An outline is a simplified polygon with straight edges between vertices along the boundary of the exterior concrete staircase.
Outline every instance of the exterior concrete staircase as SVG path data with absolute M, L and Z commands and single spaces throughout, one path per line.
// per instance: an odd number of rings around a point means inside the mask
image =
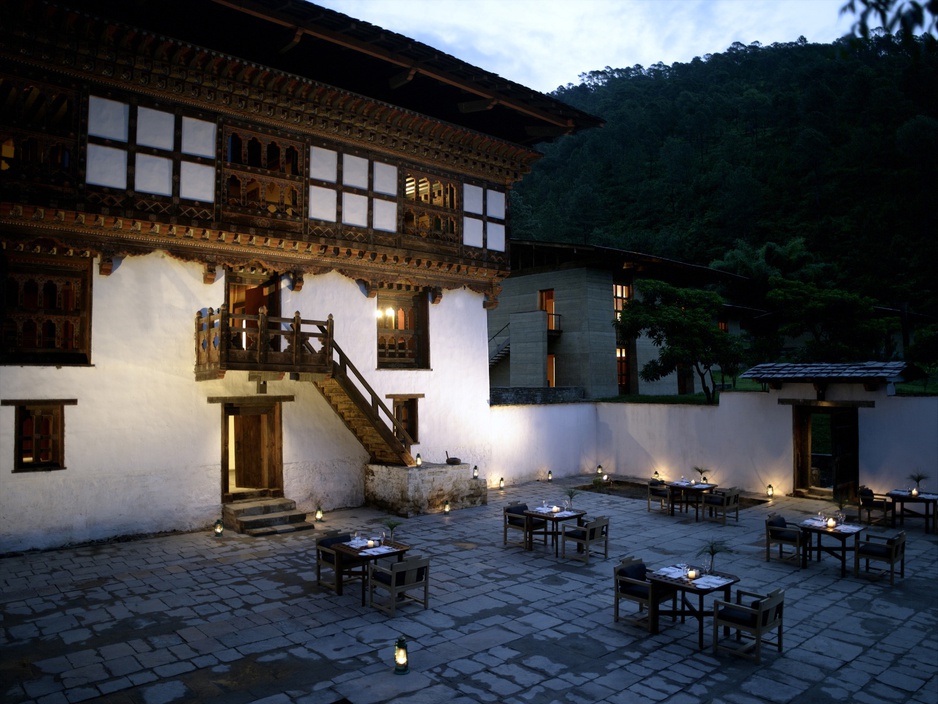
M 283 498 L 251 498 L 234 501 L 223 505 L 223 521 L 226 529 L 233 530 L 239 533 L 255 536 L 268 535 L 314 529 L 316 523 L 306 520 L 306 513 L 297 510 L 295 501 Z

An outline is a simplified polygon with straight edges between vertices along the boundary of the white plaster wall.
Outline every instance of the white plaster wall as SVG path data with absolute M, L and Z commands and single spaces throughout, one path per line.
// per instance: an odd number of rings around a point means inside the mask
M 92 367 L 3 367 L 0 379 L 0 399 L 77 399 L 77 405 L 64 407 L 66 470 L 12 474 L 14 407 L 0 407 L 0 552 L 78 542 L 123 534 L 192 528 L 212 522 L 219 514 L 219 421 L 217 408 L 205 404 L 203 389 L 194 383 L 194 314 L 222 284 L 204 286 L 200 267 L 182 264 L 158 254 L 119 261 L 110 277 L 93 276 Z
M 859 474 L 861 482 L 879 492 L 913 486 L 907 476 L 915 471 L 930 475 L 921 485 L 934 493 L 938 488 L 938 399 L 921 397 L 906 398 L 892 396 L 877 400 L 875 409 L 858 409 L 859 433 Z
M 488 486 L 495 487 L 501 475 L 508 483 L 544 479 L 549 469 L 556 478 L 591 474 L 598 463 L 607 471 L 620 476 L 647 478 L 657 471 L 667 479 L 698 477 L 693 466 L 704 466 L 711 470 L 710 478 L 720 484 L 761 494 L 769 483 L 780 493 L 790 493 L 793 488 L 792 407 L 779 404 L 779 393 L 724 392 L 717 407 L 658 404 L 572 404 L 536 406 L 501 406 L 492 408 L 494 454 Z M 932 488 L 938 485 L 938 399 L 887 396 L 883 392 L 872 395 L 858 386 L 840 388 L 834 395 L 844 400 L 874 400 L 875 408 L 859 409 L 860 455 L 859 480 L 880 491 L 909 485 L 907 474 L 918 469 L 929 475 Z M 788 398 L 812 398 L 815 390 L 809 385 L 784 386 Z
M 502 476 L 507 484 L 546 479 L 549 470 L 557 478 L 579 474 L 593 474 L 598 463 L 605 466 L 608 460 L 597 452 L 596 432 L 598 404 L 572 403 L 535 406 L 491 406 L 491 432 L 493 451 L 491 462 L 485 466 L 480 465 L 480 474 L 484 470 L 489 488 L 497 488 L 499 480 Z
M 77 399 L 77 405 L 65 407 L 65 471 L 13 474 L 14 406 L 0 406 L 0 553 L 86 541 L 127 534 L 193 529 L 209 525 L 220 515 L 221 408 L 207 397 L 255 395 L 257 386 L 243 373 L 228 373 L 223 380 L 194 381 L 194 315 L 200 308 L 220 306 L 225 297 L 223 276 L 210 286 L 202 282 L 202 267 L 158 254 L 120 260 L 110 277 L 93 276 L 92 367 L 3 367 L 0 371 L 0 399 Z M 306 320 L 334 316 L 336 341 L 385 402 L 388 393 L 424 394 L 419 403 L 420 444 L 412 448 L 430 461 L 444 462 L 447 450 L 467 463 L 485 465 L 490 455 L 486 318 L 481 295 L 462 290 L 444 292 L 441 302 L 429 307 L 432 370 L 376 370 L 375 298 L 368 298 L 357 283 L 335 273 L 307 278 L 301 292 L 283 290 L 282 309 L 286 317 L 298 310 Z M 292 395 L 296 400 L 283 403 L 284 490 L 305 511 L 361 505 L 367 454 L 311 383 L 285 380 L 268 383 L 267 395 Z

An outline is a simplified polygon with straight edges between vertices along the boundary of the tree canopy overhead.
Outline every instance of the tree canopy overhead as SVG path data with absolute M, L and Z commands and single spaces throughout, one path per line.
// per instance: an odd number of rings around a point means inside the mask
M 512 195 L 513 238 L 579 242 L 640 251 L 703 265 L 721 261 L 728 269 L 742 265 L 748 252 L 759 253 L 759 264 L 777 263 L 758 273 L 763 284 L 802 249 L 814 269 L 813 282 L 872 298 L 882 305 L 938 317 L 938 290 L 934 273 L 938 255 L 938 222 L 934 208 L 938 179 L 938 51 L 914 51 L 890 35 L 875 32 L 867 39 L 845 39 L 828 46 L 805 41 L 767 46 L 734 44 L 722 53 L 697 58 L 685 64 L 609 69 L 582 74 L 580 84 L 558 88 L 554 96 L 605 119 L 607 125 L 546 145 L 543 158 Z M 735 250 L 736 263 L 724 261 Z

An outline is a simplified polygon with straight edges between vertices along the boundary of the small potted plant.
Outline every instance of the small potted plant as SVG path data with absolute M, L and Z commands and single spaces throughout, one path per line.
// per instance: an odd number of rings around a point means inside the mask
M 712 572 L 714 568 L 714 559 L 716 554 L 723 553 L 733 553 L 732 549 L 722 540 L 710 539 L 697 553 L 697 557 L 707 555 L 707 563 L 704 569 L 707 574 Z
M 908 479 L 916 483 L 916 490 L 920 490 L 920 483 L 925 480 L 929 478 L 929 476 L 917 470 L 908 476 Z
M 565 494 L 568 498 L 571 509 L 573 505 L 573 499 L 582 492 L 575 488 L 570 487 L 564 491 Z
M 391 516 L 388 516 L 381 520 L 381 524 L 385 526 L 388 531 L 388 539 L 392 541 L 394 540 L 394 529 L 403 523 L 399 520 Z

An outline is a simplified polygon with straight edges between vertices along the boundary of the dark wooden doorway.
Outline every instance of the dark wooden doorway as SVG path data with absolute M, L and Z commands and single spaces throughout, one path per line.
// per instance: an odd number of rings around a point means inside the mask
M 223 404 L 222 461 L 222 502 L 227 503 L 246 496 L 260 496 L 283 497 L 283 487 L 281 417 L 281 403 L 262 399 L 252 400 L 243 402 L 232 402 Z
M 839 496 L 852 501 L 856 496 L 859 474 L 859 447 L 858 414 L 856 407 L 798 405 L 793 407 L 794 477 L 794 489 L 796 494 L 829 495 L 836 500 Z

